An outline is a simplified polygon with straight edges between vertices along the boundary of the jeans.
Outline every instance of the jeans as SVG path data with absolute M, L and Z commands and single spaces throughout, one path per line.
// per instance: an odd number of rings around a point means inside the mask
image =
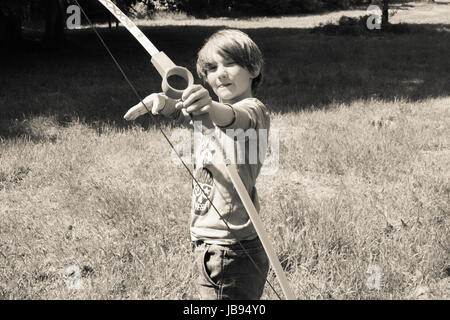
M 240 241 L 246 250 L 245 252 L 239 244 L 227 245 L 208 244 L 200 241 L 193 242 L 193 248 L 195 253 L 197 273 L 199 274 L 196 284 L 202 300 L 259 300 L 263 291 L 269 267 L 269 260 L 259 239 Z M 253 259 L 254 263 L 250 259 L 248 255 Z

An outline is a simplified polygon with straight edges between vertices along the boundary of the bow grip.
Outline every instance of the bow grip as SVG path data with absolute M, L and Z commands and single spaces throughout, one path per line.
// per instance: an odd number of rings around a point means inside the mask
M 194 79 L 192 73 L 187 69 L 183 67 L 177 66 L 172 61 L 164 52 L 160 51 L 155 55 L 153 56 L 151 61 L 161 76 L 162 78 L 162 89 L 165 94 L 170 98 L 175 99 L 180 99 L 185 89 L 190 86 L 194 84 Z M 182 89 L 174 88 L 170 83 L 170 77 L 181 77 L 186 82 L 186 88 Z

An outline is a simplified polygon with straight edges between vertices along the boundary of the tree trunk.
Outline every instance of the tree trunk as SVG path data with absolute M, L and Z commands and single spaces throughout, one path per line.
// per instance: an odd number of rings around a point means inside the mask
M 389 0 L 383 0 L 382 3 L 382 27 L 388 25 L 389 23 Z
M 22 38 L 21 22 L 21 18 L 19 14 L 12 14 L 6 15 L 0 11 L 0 42 L 5 48 L 9 49 L 9 48 L 17 46 L 20 42 Z
M 45 16 L 45 30 L 44 41 L 52 46 L 57 46 L 61 44 L 64 40 L 64 21 L 63 8 L 59 0 L 44 0 Z

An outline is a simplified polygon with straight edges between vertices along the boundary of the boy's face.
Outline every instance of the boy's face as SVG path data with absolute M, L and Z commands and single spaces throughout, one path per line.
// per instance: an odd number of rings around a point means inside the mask
M 242 67 L 229 58 L 224 58 L 216 52 L 213 55 L 211 62 L 211 66 L 207 72 L 207 81 L 215 93 L 218 97 L 220 102 L 233 104 L 241 100 L 252 96 L 251 88 L 253 76 L 247 69 Z

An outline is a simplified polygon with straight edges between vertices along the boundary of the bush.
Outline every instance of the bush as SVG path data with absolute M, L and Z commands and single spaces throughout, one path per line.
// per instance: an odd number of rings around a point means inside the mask
M 177 12 L 181 11 L 193 16 L 198 17 L 219 16 L 223 16 L 228 15 L 228 9 L 231 5 L 232 1 L 230 0 L 165 0 L 160 3 L 169 10 Z
M 139 2 L 132 6 L 132 8 L 133 16 L 138 19 L 143 19 L 147 18 L 152 15 L 155 11 L 156 8 L 154 3 L 152 2 L 145 3 L 141 2 Z
M 172 11 L 182 11 L 197 17 L 218 16 L 243 15 L 250 16 L 269 16 L 289 14 L 309 13 L 332 9 L 344 8 L 348 8 L 354 5 L 368 4 L 371 0 L 276 0 L 278 1 L 270 0 L 164 0 L 159 2 Z
M 403 34 L 411 32 L 411 27 L 407 24 L 402 23 L 398 24 L 388 24 L 384 26 L 380 29 L 371 30 L 367 28 L 367 21 L 370 15 L 367 15 L 354 18 L 353 17 L 343 16 L 339 19 L 338 24 L 329 23 L 324 25 L 322 24 L 318 27 L 313 28 L 310 33 L 320 33 L 331 34 L 338 35 L 336 34 L 353 35 L 379 35 L 382 33 L 388 33 Z M 424 31 L 424 27 L 417 27 L 413 30 L 416 32 Z

